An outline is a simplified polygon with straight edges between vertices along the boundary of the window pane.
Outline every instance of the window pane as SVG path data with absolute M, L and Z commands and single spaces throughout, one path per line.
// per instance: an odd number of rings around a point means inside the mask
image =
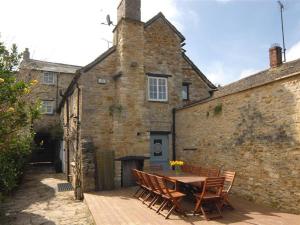
M 149 77 L 149 88 L 148 86 L 149 92 L 149 96 L 150 100 L 166 100 L 167 98 L 167 82 L 166 78 L 163 78 Z
M 184 100 L 188 100 L 188 86 L 187 85 L 183 85 L 182 88 L 182 99 Z

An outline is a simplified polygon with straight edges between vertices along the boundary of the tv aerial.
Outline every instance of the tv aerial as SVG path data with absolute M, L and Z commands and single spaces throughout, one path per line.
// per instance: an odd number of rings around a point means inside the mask
M 106 25 L 110 26 L 112 26 L 110 25 L 115 26 L 111 20 L 109 13 L 106 17 L 106 23 L 101 22 L 103 23 L 100 24 L 105 25 Z
M 284 29 L 283 14 L 284 8 L 285 8 L 282 2 L 281 1 L 277 1 L 279 5 L 280 9 L 281 21 L 281 26 L 282 36 L 283 52 L 284 60 L 282 61 L 286 62 L 286 51 L 285 42 Z

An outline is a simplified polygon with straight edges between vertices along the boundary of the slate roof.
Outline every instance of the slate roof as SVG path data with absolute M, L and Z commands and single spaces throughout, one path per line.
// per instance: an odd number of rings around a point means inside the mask
M 23 60 L 21 64 L 21 67 L 29 69 L 45 71 L 59 72 L 64 73 L 69 73 L 73 74 L 76 73 L 77 70 L 81 68 L 81 66 L 72 65 L 59 63 L 50 62 L 37 60 L 31 59 L 25 61 Z
M 291 61 L 286 63 L 284 63 L 280 66 L 275 68 L 270 68 L 266 70 L 257 73 L 232 83 L 220 88 L 218 88 L 218 91 L 214 92 L 214 97 L 219 97 L 238 92 L 245 90 L 268 83 L 281 78 L 288 75 L 298 72 L 300 72 L 300 59 L 296 59 L 298 60 Z

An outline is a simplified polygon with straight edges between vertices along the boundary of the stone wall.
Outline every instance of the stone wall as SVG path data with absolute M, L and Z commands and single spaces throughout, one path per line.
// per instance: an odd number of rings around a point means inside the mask
M 189 107 L 177 110 L 176 115 L 176 149 L 178 158 L 195 165 L 212 167 L 217 166 L 223 169 L 236 171 L 237 175 L 233 189 L 234 193 L 257 202 L 266 204 L 290 212 L 300 212 L 300 146 L 300 115 L 299 111 L 300 101 L 300 75 L 272 82 L 269 84 L 226 96 L 220 97 Z

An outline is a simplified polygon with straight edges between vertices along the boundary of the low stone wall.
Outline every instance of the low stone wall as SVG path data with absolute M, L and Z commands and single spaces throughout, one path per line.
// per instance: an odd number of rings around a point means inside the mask
M 217 166 L 223 169 L 236 171 L 237 175 L 233 190 L 236 195 L 242 196 L 251 200 L 290 212 L 300 213 L 300 145 L 300 80 L 298 75 L 237 93 L 213 99 L 204 103 L 200 103 L 190 107 L 176 110 L 176 149 L 178 157 L 188 163 L 205 166 Z

